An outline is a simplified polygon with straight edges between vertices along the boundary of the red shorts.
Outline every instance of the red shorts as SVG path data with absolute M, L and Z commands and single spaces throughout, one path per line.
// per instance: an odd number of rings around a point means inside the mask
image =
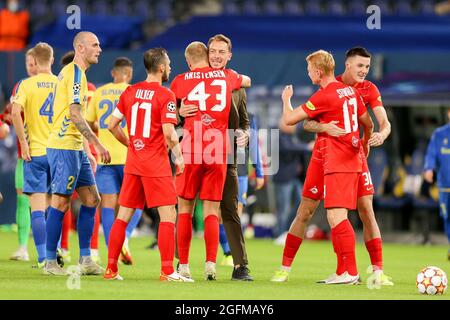
M 333 208 L 346 208 L 350 210 L 356 209 L 357 203 L 357 195 L 359 178 L 361 173 L 345 172 L 347 173 L 332 173 L 325 175 L 324 180 L 324 206 L 326 209 Z
M 143 209 L 145 204 L 150 208 L 172 205 L 177 205 L 177 197 L 173 177 L 169 176 L 165 177 L 144 177 L 125 173 L 120 193 L 119 200 L 119 205 L 129 208 Z
M 178 195 L 182 198 L 189 200 L 194 200 L 198 192 L 200 192 L 199 197 L 202 200 L 217 201 L 221 201 L 226 177 L 227 168 L 227 164 L 226 162 L 222 164 L 186 164 L 184 171 L 182 174 L 176 177 L 176 187 Z
M 315 200 L 323 200 L 323 193 L 324 175 L 322 163 L 321 161 L 317 161 L 311 160 L 307 169 L 306 177 L 304 183 L 303 189 L 302 196 Z M 367 160 L 363 160 L 362 168 L 362 172 L 359 178 L 357 196 L 358 198 L 369 195 L 374 195 L 374 189 L 371 178 L 369 169 L 367 164 Z
M 315 200 L 322 200 L 323 198 L 324 177 L 323 162 L 311 159 L 307 169 L 306 176 L 303 187 L 302 196 Z
M 374 195 L 375 191 L 374 192 L 374 187 L 372 183 L 371 177 L 367 162 L 367 160 L 364 156 L 362 163 L 362 172 L 359 179 L 357 196 L 358 198 L 369 195 Z

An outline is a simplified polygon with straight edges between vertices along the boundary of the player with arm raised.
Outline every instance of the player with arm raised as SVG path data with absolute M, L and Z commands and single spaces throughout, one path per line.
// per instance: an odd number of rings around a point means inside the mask
M 381 146 L 390 133 L 391 127 L 379 91 L 375 84 L 365 79 L 370 69 L 371 55 L 365 48 L 359 47 L 354 47 L 346 53 L 345 69 L 344 73 L 335 79 L 358 90 L 367 108 L 371 108 L 379 125 L 379 132 L 374 132 L 369 141 L 371 147 Z M 375 283 L 379 285 L 393 285 L 391 278 L 383 274 L 382 242 L 381 233 L 376 220 L 373 207 L 373 196 L 375 192 L 364 152 L 361 149 L 361 156 L 363 159 L 363 169 L 358 186 L 358 198 L 357 207 L 359 215 L 363 224 L 363 233 L 365 245 L 369 254 L 375 277 Z M 332 136 L 340 133 L 339 128 L 333 123 L 323 123 L 313 120 L 307 120 L 304 125 L 305 129 L 312 132 L 321 133 L 326 133 Z M 320 192 L 315 194 L 312 191 L 319 182 L 314 179 L 320 179 L 319 174 L 311 174 L 305 183 L 302 195 L 315 200 L 320 201 Z M 301 216 L 293 222 L 299 229 L 304 230 L 315 211 L 316 203 L 311 203 L 311 207 L 301 212 Z M 335 273 L 329 277 L 332 278 L 337 275 Z
M 342 259 L 343 263 L 342 270 L 337 271 L 338 277 L 327 283 L 340 284 L 356 284 L 359 280 L 355 257 L 355 237 L 353 229 L 347 217 L 349 210 L 356 209 L 358 180 L 362 169 L 362 162 L 359 153 L 361 142 L 366 152 L 373 128 L 373 124 L 359 95 L 353 88 L 335 80 L 334 73 L 334 59 L 330 53 L 320 50 L 307 56 L 308 68 L 308 74 L 311 79 L 312 83 L 321 87 L 306 103 L 292 111 L 290 100 L 293 93 L 292 86 L 287 86 L 282 93 L 283 107 L 283 119 L 288 126 L 295 124 L 307 118 L 315 119 L 326 123 L 335 121 L 341 129 L 346 130 L 344 135 L 337 137 L 321 134 L 316 141 L 317 146 L 309 165 L 314 163 L 322 166 L 323 174 L 323 181 L 317 187 L 323 188 L 328 221 L 332 230 L 332 241 L 338 261 Z M 282 267 L 271 280 L 278 282 L 287 281 L 293 259 L 303 239 L 292 232 L 292 225 L 284 247 Z M 358 120 L 364 125 L 364 138 L 360 143 Z M 303 197 L 299 207 L 299 212 L 306 200 L 314 201 Z M 310 171 L 309 166 L 307 176 Z

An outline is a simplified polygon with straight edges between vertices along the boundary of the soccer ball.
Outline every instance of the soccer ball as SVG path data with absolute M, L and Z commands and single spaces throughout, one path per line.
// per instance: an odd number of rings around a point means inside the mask
M 447 288 L 448 281 L 445 272 L 441 269 L 437 267 L 433 266 L 428 266 L 420 271 L 416 279 L 416 285 L 419 293 L 429 295 L 444 294 Z

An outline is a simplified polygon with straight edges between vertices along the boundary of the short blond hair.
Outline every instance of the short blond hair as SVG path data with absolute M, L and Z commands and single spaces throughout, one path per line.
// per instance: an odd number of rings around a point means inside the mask
M 46 65 L 50 63 L 53 57 L 53 48 L 48 44 L 44 42 L 38 42 L 33 49 L 32 54 L 36 60 L 37 64 L 40 65 Z
M 206 45 L 204 43 L 197 41 L 193 41 L 195 42 L 192 42 L 186 47 L 185 52 L 185 56 L 187 60 L 191 63 L 197 63 L 203 61 L 208 61 L 208 53 Z
M 335 66 L 335 62 L 332 54 L 331 53 L 324 50 L 319 50 L 312 53 L 306 57 L 306 61 L 311 64 L 317 69 L 322 71 L 327 75 L 334 73 Z
M 210 46 L 210 44 L 214 41 L 221 41 L 226 43 L 229 51 L 231 52 L 232 50 L 232 43 L 230 39 L 226 36 L 222 34 L 217 34 L 209 39 L 208 44 L 208 50 Z
M 33 57 L 34 57 L 34 55 L 33 48 L 31 48 L 26 51 L 25 56 L 29 56 L 29 55 Z

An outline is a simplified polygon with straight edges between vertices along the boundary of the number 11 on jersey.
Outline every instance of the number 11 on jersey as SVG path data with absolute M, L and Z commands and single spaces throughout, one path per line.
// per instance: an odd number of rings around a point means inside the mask
M 138 115 L 138 111 L 139 109 L 143 109 L 145 110 L 144 119 L 144 123 L 142 135 L 145 139 L 150 137 L 151 123 L 151 110 L 152 104 L 147 102 L 143 102 L 141 103 L 137 102 L 132 106 L 131 123 L 130 132 L 130 136 L 135 136 L 136 134 L 136 126 L 138 119 L 137 120 Z

